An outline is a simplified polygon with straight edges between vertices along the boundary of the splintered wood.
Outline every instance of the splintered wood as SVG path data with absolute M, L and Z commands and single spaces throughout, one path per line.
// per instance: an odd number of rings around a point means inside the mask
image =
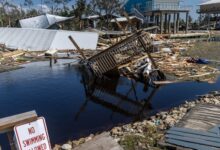
M 180 55 L 176 54 L 172 56 L 172 55 L 162 53 L 154 54 L 154 56 L 161 57 L 162 58 L 158 61 L 157 62 L 159 66 L 160 70 L 167 74 L 175 76 L 177 80 L 185 80 L 183 81 L 191 80 L 204 81 L 212 83 L 213 81 L 214 83 L 217 78 L 219 73 L 219 70 L 208 65 L 199 64 L 193 63 L 188 63 L 186 60 L 188 59 L 185 57 L 181 57 Z
M 185 57 L 181 55 L 182 51 L 187 51 L 188 48 L 194 46 L 194 41 L 184 40 L 168 40 L 164 38 L 161 36 L 155 35 L 151 35 L 152 40 L 154 41 L 158 41 L 161 43 L 159 49 L 155 50 L 157 51 L 152 51 L 151 56 L 152 56 L 154 61 L 157 65 L 159 70 L 165 74 L 167 78 L 167 80 L 178 82 L 179 81 L 201 81 L 206 82 L 213 83 L 216 81 L 219 74 L 219 69 L 217 69 L 213 67 L 208 64 L 204 64 L 192 63 L 186 61 L 190 58 L 189 57 Z M 120 66 L 118 68 L 122 75 L 126 76 L 130 78 L 141 79 L 139 78 L 150 76 L 149 72 L 153 72 L 154 70 L 149 67 L 151 64 L 146 53 L 142 52 L 141 54 L 137 56 L 132 60 L 128 63 Z

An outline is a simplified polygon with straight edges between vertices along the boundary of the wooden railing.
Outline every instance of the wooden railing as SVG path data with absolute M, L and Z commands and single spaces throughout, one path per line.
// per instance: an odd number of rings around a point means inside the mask
M 13 139 L 13 130 L 15 126 L 24 124 L 37 120 L 38 117 L 36 111 L 29 111 L 31 112 L 21 113 L 23 114 L 14 115 L 9 117 L 1 118 L 0 121 L 0 134 L 7 134 L 11 149 L 14 150 L 16 149 L 15 146 Z M 1 150 L 1 146 L 0 148 Z

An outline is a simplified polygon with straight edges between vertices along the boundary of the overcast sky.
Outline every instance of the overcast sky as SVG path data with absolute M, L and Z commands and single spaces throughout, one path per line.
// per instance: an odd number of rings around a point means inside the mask
M 196 9 L 197 11 L 198 7 L 197 5 L 205 1 L 208 1 L 206 0 L 182 0 L 182 5 L 187 5 L 192 6 L 192 10 L 191 10 L 190 14 L 195 20 L 198 16 L 198 14 L 196 14 Z M 24 2 L 24 0 L 11 0 L 14 2 L 18 4 L 23 4 Z M 33 0 L 34 4 L 37 5 L 41 3 L 41 0 L 37 0 Z M 72 5 L 75 1 L 72 1 L 71 4 Z M 42 0 L 43 1 L 45 0 Z

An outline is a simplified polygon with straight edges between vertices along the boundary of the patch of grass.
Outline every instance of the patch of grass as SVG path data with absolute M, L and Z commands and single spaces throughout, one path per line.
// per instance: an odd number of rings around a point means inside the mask
M 155 127 L 147 126 L 144 130 L 143 134 L 132 134 L 124 136 L 124 138 L 118 143 L 126 150 L 147 150 L 149 149 L 154 150 L 158 150 L 161 149 L 157 147 L 157 140 L 158 142 L 161 138 L 161 133 L 160 135 Z
M 197 57 L 207 59 L 220 61 L 220 42 L 199 42 L 197 43 L 192 47 L 190 49 L 183 53 L 184 56 Z

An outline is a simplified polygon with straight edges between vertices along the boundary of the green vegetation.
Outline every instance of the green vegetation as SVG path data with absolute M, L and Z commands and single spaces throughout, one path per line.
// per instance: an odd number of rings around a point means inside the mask
M 71 21 L 63 26 L 63 29 L 67 29 L 69 30 L 73 29 L 77 30 L 81 30 L 83 25 L 82 19 L 87 16 L 90 15 L 95 15 L 108 14 L 107 17 L 108 18 L 103 19 L 104 22 L 100 28 L 104 25 L 106 25 L 103 27 L 109 28 L 108 24 L 112 18 L 108 16 L 109 15 L 114 15 L 115 13 L 119 13 L 119 10 L 122 6 L 125 0 L 113 0 L 109 1 L 103 0 L 93 0 L 89 1 L 85 0 L 41 0 L 41 4 L 37 5 L 34 5 L 35 0 L 24 0 L 24 3 L 19 5 L 13 2 L 14 1 L 5 0 L 1 0 L 0 3 L 0 26 L 3 27 L 14 27 L 18 26 L 18 20 L 30 17 L 33 17 L 47 13 L 69 17 L 69 16 L 73 16 L 76 18 L 72 21 Z M 74 5 L 71 6 L 69 5 L 74 2 Z
M 158 146 L 157 143 L 161 138 L 161 133 L 160 135 L 156 128 L 157 127 L 147 126 L 146 125 L 144 132 L 144 134 L 133 134 L 127 135 L 118 143 L 126 150 L 146 150 L 150 149 L 152 150 L 156 150 L 161 149 L 156 146 Z
M 190 49 L 183 53 L 184 56 L 196 57 L 212 60 L 220 61 L 220 42 L 199 42 L 197 43 L 192 47 Z

